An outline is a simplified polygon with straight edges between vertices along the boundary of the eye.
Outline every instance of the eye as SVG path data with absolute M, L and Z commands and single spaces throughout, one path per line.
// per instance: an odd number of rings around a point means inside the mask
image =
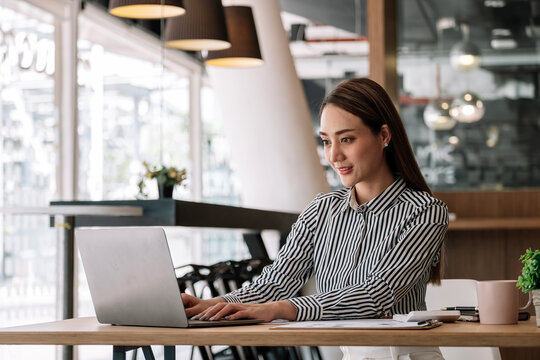
M 328 146 L 330 144 L 329 140 L 325 139 L 321 139 L 323 146 Z
M 343 138 L 340 141 L 343 143 L 349 143 L 353 141 L 353 138 L 347 137 Z

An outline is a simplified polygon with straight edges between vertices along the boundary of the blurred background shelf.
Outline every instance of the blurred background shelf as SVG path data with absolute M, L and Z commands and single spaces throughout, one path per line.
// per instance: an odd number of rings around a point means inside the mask
M 540 217 L 530 217 L 526 218 L 475 218 L 459 219 L 449 222 L 449 231 L 485 230 L 517 230 L 540 229 Z

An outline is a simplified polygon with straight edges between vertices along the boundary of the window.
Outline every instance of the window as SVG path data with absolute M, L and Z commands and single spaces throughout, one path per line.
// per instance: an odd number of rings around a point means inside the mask
M 125 199 L 135 199 L 138 191 L 137 183 L 143 171 L 142 161 L 157 165 L 161 164 L 189 169 L 189 141 L 188 124 L 189 102 L 189 80 L 165 69 L 159 64 L 114 53 L 105 49 L 102 45 L 80 39 L 78 75 L 79 83 L 79 199 L 102 200 Z M 149 189 L 151 197 L 157 196 L 157 187 Z M 183 189 L 186 198 L 189 194 L 189 189 Z
M 1 1 L 0 6 L 0 207 L 28 207 L 45 206 L 57 196 L 58 126 L 55 104 L 55 32 L 53 16 L 49 13 L 20 1 Z M 47 216 L 37 216 L 1 214 L 0 220 L 0 323 L 5 326 L 42 321 L 56 320 L 57 265 L 56 230 L 50 228 Z M 54 347 L 13 347 L 1 346 L 0 358 L 27 358 L 39 356 L 44 359 L 54 359 Z
M 202 87 L 201 92 L 202 133 L 202 142 L 203 190 L 203 199 L 205 202 L 229 205 L 240 205 L 239 184 L 234 172 L 233 166 L 231 160 L 230 148 L 227 137 L 225 135 L 225 125 L 221 115 L 215 94 L 210 87 Z
M 444 1 L 433 1 L 429 5 L 415 2 L 400 7 L 399 18 L 398 71 L 400 78 L 400 110 L 419 164 L 431 189 L 436 191 L 466 189 L 491 190 L 537 187 L 540 182 L 540 157 L 535 145 L 540 132 L 537 112 L 540 106 L 538 75 L 538 35 L 535 23 L 535 7 L 533 3 L 495 2 L 484 1 L 469 7 L 455 7 Z

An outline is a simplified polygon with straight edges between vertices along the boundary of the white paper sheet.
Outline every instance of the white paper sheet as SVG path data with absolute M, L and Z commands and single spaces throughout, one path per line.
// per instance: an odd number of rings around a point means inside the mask
M 276 326 L 275 328 L 284 329 L 284 328 L 291 329 L 416 329 L 429 328 L 440 325 L 440 323 L 428 321 L 416 322 L 406 322 L 406 323 L 390 319 L 357 319 L 353 320 L 318 321 L 291 322 L 285 325 Z

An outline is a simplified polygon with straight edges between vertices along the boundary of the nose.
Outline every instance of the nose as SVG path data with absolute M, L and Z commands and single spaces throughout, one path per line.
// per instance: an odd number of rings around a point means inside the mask
M 328 157 L 327 159 L 330 164 L 334 164 L 342 160 L 343 160 L 343 154 L 340 147 L 339 143 L 335 144 L 336 143 L 332 143 L 329 147 L 328 150 L 328 154 L 327 152 Z

